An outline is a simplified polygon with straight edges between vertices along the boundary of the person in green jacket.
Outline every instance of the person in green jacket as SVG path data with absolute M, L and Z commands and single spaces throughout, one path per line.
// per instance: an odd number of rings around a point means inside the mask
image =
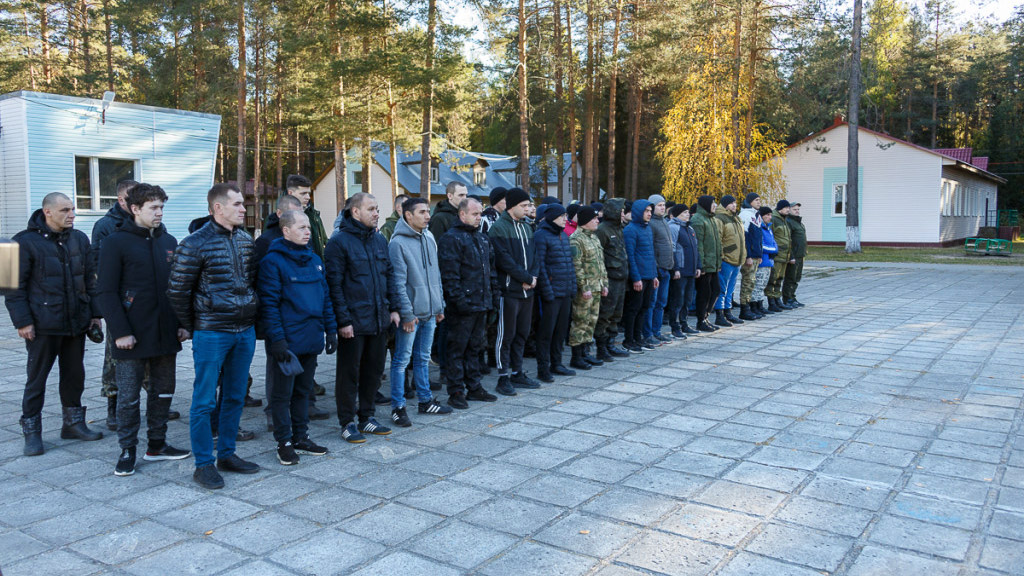
M 393 212 L 388 217 L 385 222 L 381 227 L 379 231 L 384 237 L 386 240 L 390 241 L 398 222 L 402 217 L 402 204 L 411 197 L 405 194 L 400 194 L 396 196 L 393 208 Z
M 714 197 L 702 194 L 691 211 L 694 215 L 690 223 L 697 237 L 697 246 L 702 268 L 698 270 L 696 278 L 696 311 L 698 320 L 697 329 L 703 332 L 711 332 L 718 330 L 707 322 L 708 313 L 718 295 L 720 289 L 718 274 L 722 261 L 721 226 L 712 215 L 716 207 Z
M 782 303 L 792 308 L 805 306 L 796 300 L 795 295 L 798 285 L 802 278 L 803 263 L 807 252 L 807 234 L 800 215 L 800 202 L 790 205 L 790 213 L 786 218 L 786 222 L 790 230 L 791 242 L 791 262 L 787 268 L 782 289 Z
M 787 267 L 791 261 L 791 243 L 790 228 L 786 224 L 785 217 L 790 214 L 790 204 L 787 200 L 783 199 L 777 202 L 776 208 L 772 215 L 774 236 L 778 247 L 778 252 L 775 257 L 772 273 L 768 285 L 765 289 L 765 294 L 769 302 L 769 310 L 773 312 L 779 312 L 792 309 L 781 302 L 782 292 L 782 286 L 786 273 Z
M 286 178 L 286 194 L 296 197 L 302 203 L 302 211 L 310 219 L 311 237 L 309 245 L 318 256 L 322 258 L 328 236 L 324 228 L 319 211 L 314 208 L 312 201 L 312 185 L 309 179 L 301 175 L 292 174 Z
M 740 324 L 744 322 L 732 314 L 733 295 L 740 272 L 740 268 L 746 261 L 746 247 L 744 227 L 737 213 L 737 201 L 732 195 L 723 195 L 721 204 L 715 212 L 715 218 L 718 222 L 722 231 L 721 241 L 722 245 L 722 262 L 718 278 L 720 286 L 720 292 L 715 304 L 715 312 L 716 316 L 715 325 L 728 327 L 734 324 Z

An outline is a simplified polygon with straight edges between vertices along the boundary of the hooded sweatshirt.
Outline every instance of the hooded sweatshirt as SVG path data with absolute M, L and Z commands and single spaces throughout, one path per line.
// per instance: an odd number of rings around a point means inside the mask
M 437 254 L 437 245 L 430 231 L 417 232 L 402 218 L 396 223 L 395 230 L 388 248 L 395 280 L 399 293 L 399 312 L 403 322 L 410 322 L 415 319 L 426 320 L 444 312 L 444 303 L 440 270 Z
M 722 247 L 722 258 L 724 262 L 734 266 L 741 266 L 746 260 L 745 227 L 741 222 L 740 217 L 723 206 L 719 206 L 716 211 L 715 217 L 721 224 L 722 235 L 721 239 Z
M 701 264 L 701 270 L 705 273 L 716 273 L 720 269 L 722 257 L 722 244 L 718 226 L 708 210 L 709 203 L 698 203 L 698 209 L 691 219 L 691 225 L 696 235 L 698 243 L 698 252 Z
M 623 227 L 621 221 L 621 215 L 625 200 L 621 198 L 612 198 L 605 203 L 604 210 L 604 217 L 595 233 L 604 251 L 604 262 L 609 280 L 624 280 L 628 277 L 629 267 L 623 235 Z
M 629 264 L 629 278 L 631 282 L 646 280 L 651 280 L 657 277 L 657 267 L 655 262 L 654 243 L 653 236 L 650 226 L 643 219 L 644 211 L 652 204 L 648 201 L 640 199 L 634 202 L 631 209 L 632 221 L 625 228 L 623 234 L 625 239 L 626 251 Z

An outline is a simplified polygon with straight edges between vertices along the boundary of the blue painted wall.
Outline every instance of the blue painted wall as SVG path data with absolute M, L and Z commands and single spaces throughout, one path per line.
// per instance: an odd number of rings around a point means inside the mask
M 847 167 L 843 167 L 831 167 L 823 169 L 823 192 L 822 233 L 822 241 L 846 241 L 846 216 L 833 216 L 832 212 L 833 206 L 832 201 L 833 185 L 847 183 Z M 863 211 L 864 167 L 858 167 L 858 213 L 863 222 Z

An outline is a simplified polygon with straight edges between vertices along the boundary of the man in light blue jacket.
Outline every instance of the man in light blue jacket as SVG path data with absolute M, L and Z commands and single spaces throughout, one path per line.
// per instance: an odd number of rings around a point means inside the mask
M 446 414 L 452 411 L 451 406 L 441 406 L 430 392 L 429 371 L 430 352 L 436 326 L 444 317 L 444 302 L 436 241 L 427 227 L 430 221 L 429 204 L 423 197 L 406 200 L 402 208 L 403 216 L 398 221 L 388 247 L 396 285 L 399 289 L 399 300 L 401 321 L 395 339 L 395 348 L 391 364 L 392 421 L 398 426 L 407 427 L 412 425 L 406 411 L 404 394 L 405 371 L 411 360 L 413 367 L 413 378 L 419 402 L 419 414 Z

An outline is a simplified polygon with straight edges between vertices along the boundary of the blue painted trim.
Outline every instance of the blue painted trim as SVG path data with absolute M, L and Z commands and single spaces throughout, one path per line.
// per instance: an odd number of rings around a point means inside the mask
M 846 183 L 847 179 L 847 167 L 829 167 L 823 168 L 823 189 L 822 234 L 821 241 L 846 241 L 846 221 L 845 216 L 835 216 L 831 213 L 833 208 L 832 197 L 834 185 Z M 863 213 L 864 167 L 858 167 L 858 209 L 859 215 L 863 221 Z

